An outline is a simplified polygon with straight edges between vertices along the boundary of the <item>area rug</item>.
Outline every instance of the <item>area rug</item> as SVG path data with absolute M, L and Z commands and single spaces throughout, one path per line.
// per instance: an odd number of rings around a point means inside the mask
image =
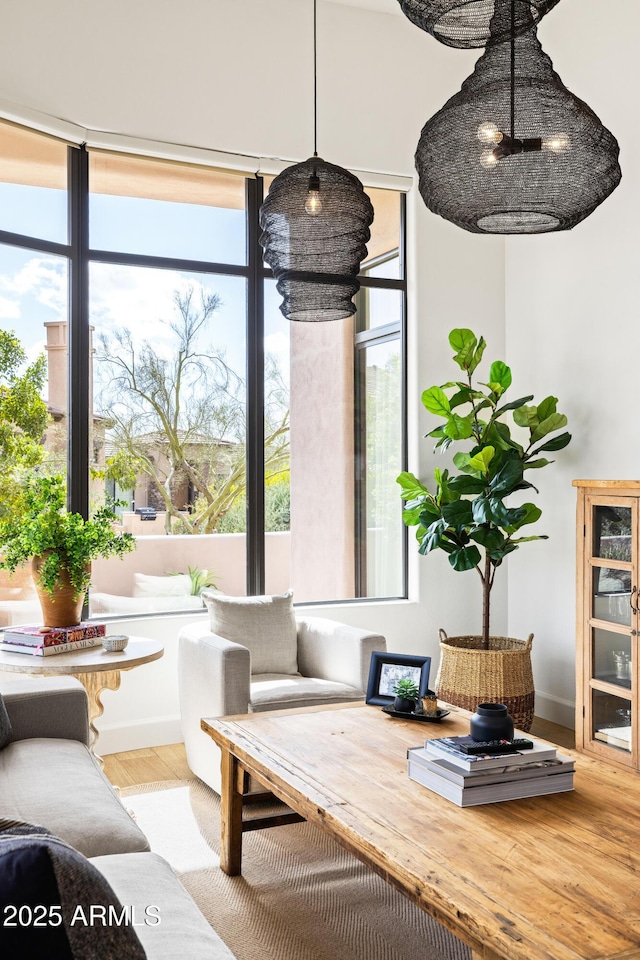
M 470 960 L 468 948 L 312 824 L 302 823 L 246 833 L 243 839 L 243 877 L 227 877 L 219 868 L 219 797 L 198 779 L 150 784 L 121 790 L 121 796 L 148 837 L 153 850 L 167 859 L 210 923 L 239 960 L 461 960 Z

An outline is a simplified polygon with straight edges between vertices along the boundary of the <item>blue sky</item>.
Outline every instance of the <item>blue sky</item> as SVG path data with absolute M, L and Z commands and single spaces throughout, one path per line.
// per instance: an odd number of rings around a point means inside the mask
M 243 377 L 245 369 L 246 282 L 243 278 L 197 274 L 94 263 L 90 275 L 91 320 L 97 331 L 126 325 L 140 341 L 151 340 L 159 351 L 170 347 L 171 337 L 166 324 L 173 316 L 172 292 L 189 284 L 219 294 L 222 303 L 214 315 L 206 345 L 224 350 L 226 361 Z M 151 255 L 180 257 L 238 264 L 245 263 L 245 211 L 200 205 L 92 194 L 90 200 L 90 243 L 93 248 Z M 45 321 L 67 320 L 67 271 L 65 259 L 0 244 L 0 326 L 15 330 L 32 358 L 45 346 Z M 2 183 L 0 187 L 0 225 L 2 229 L 66 243 L 66 195 L 64 191 Z M 288 380 L 289 328 L 279 309 L 279 299 L 273 284 L 267 284 L 265 295 L 265 350 L 278 356 L 283 373 Z

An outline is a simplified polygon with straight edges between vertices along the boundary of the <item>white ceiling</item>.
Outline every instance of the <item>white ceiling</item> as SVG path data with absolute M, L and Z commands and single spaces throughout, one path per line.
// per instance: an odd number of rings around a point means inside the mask
M 330 0 L 330 2 L 340 3 L 340 4 L 363 8 L 375 11 L 379 13 L 394 14 L 401 15 L 402 11 L 397 0 Z

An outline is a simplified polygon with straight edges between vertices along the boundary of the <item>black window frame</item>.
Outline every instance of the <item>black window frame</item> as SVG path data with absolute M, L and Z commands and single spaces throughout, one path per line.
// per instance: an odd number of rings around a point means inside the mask
M 60 243 L 0 230 L 0 243 L 64 257 L 68 264 L 68 380 L 67 501 L 68 510 L 89 516 L 90 361 L 89 272 L 91 262 L 184 270 L 189 272 L 244 277 L 247 282 L 246 336 L 247 340 L 247 438 L 246 442 L 247 474 L 247 522 L 246 583 L 247 595 L 262 595 L 265 589 L 264 368 L 264 281 L 273 278 L 273 273 L 264 263 L 259 238 L 259 212 L 264 193 L 264 179 L 259 176 L 246 175 L 246 263 L 241 265 L 124 253 L 91 248 L 89 244 L 89 149 L 83 144 L 67 146 L 68 191 L 68 243 Z M 356 597 L 352 600 L 324 600 L 322 604 L 391 599 L 396 597 L 365 597 L 361 586 L 366 583 L 365 542 L 362 532 L 365 485 L 363 458 L 364 430 L 363 403 L 361 386 L 363 350 L 386 339 L 401 339 L 402 395 L 402 470 L 407 469 L 406 402 L 406 195 L 400 192 L 401 215 L 400 262 L 400 280 L 360 276 L 361 287 L 396 289 L 402 293 L 402 316 L 397 322 L 378 328 L 356 332 L 354 344 L 355 382 L 355 408 L 354 429 L 356 509 Z M 407 597 L 407 531 L 404 527 L 403 552 L 403 597 Z
M 400 443 L 402 472 L 407 469 L 408 457 L 407 426 L 407 337 L 406 204 L 406 194 L 402 192 L 399 196 L 400 206 L 400 233 L 397 254 L 399 261 L 399 279 L 373 277 L 363 274 L 359 276 L 361 288 L 397 290 L 401 296 L 400 316 L 397 320 L 377 327 L 365 328 L 361 318 L 359 323 L 356 313 L 356 330 L 354 346 L 354 386 L 355 392 L 354 445 L 355 495 L 355 568 L 356 600 L 379 600 L 406 599 L 408 595 L 408 529 L 403 525 L 402 531 L 401 579 L 402 590 L 399 596 L 370 597 L 367 592 L 367 530 L 366 515 L 367 473 L 366 450 L 366 352 L 368 348 L 397 339 L 400 343 L 401 371 L 401 436 Z

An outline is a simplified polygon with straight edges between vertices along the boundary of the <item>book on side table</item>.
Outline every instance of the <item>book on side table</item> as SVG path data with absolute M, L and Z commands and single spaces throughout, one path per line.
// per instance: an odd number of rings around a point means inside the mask
M 27 625 L 6 630 L 0 637 L 0 650 L 36 656 L 47 656 L 100 645 L 106 633 L 106 623 L 84 621 L 77 625 L 57 628 L 49 628 L 38 625 Z
M 533 748 L 510 753 L 469 756 L 459 747 L 457 742 L 468 741 L 469 737 L 426 739 L 424 746 L 408 749 L 408 776 L 459 806 L 469 806 L 568 791 L 573 789 L 574 760 L 556 752 L 556 748 L 533 741 Z

